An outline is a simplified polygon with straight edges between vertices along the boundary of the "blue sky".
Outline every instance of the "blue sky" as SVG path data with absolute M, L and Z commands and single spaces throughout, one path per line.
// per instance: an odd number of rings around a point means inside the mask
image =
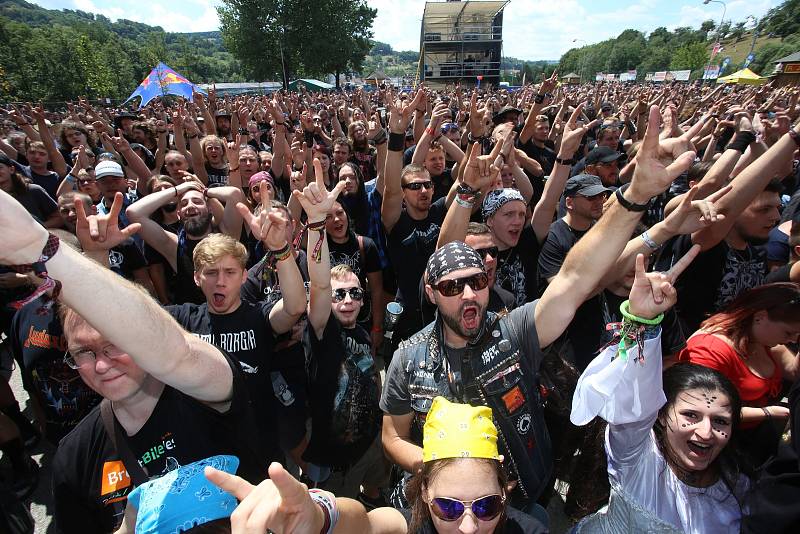
M 582 39 L 590 43 L 616 36 L 625 29 L 632 28 L 647 32 L 662 25 L 670 29 L 680 26 L 697 26 L 707 18 L 720 22 L 723 6 L 718 3 L 702 4 L 702 0 L 642 0 L 627 2 L 611 0 L 512 0 L 505 9 L 504 28 L 504 55 L 530 60 L 555 59 L 574 46 L 573 39 Z M 33 0 L 36 4 L 53 9 L 68 8 L 103 14 L 114 20 L 124 18 L 162 27 L 168 31 L 184 32 L 217 30 L 218 22 L 215 7 L 220 0 L 149 0 L 145 2 L 132 2 L 128 0 Z M 373 26 L 374 39 L 391 44 L 397 50 L 418 50 L 421 18 L 425 0 L 367 0 L 369 5 L 379 11 Z M 781 0 L 727 0 L 726 20 L 741 21 L 749 15 L 760 17 L 770 8 L 780 4 Z

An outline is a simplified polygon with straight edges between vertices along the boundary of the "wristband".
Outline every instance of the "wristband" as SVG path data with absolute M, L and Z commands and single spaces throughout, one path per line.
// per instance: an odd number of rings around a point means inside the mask
M 486 136 L 482 136 L 474 137 L 470 131 L 467 136 L 467 139 L 469 143 L 481 142 L 486 139 Z
M 229 168 L 229 172 L 235 172 L 239 170 L 239 166 L 238 166 L 234 168 L 230 167 Z
M 648 248 L 654 251 L 658 250 L 660 247 L 649 235 L 648 231 L 644 231 L 640 236 Z
M 405 148 L 405 134 L 400 133 L 390 132 L 388 139 L 388 147 L 387 147 L 389 151 L 403 151 Z
M 765 415 L 766 415 L 767 419 L 771 419 L 771 414 L 766 407 L 763 407 L 761 408 Z
M 742 153 L 746 150 L 749 145 L 756 140 L 756 136 L 753 132 L 749 131 L 742 131 L 737 133 L 733 139 L 728 145 L 725 150 L 730 149 L 736 150 Z
M 326 222 L 324 218 L 322 221 L 307 224 L 306 229 L 309 231 L 315 231 L 319 232 L 319 238 L 312 251 L 311 256 L 316 263 L 321 263 L 321 249 L 324 242 L 325 236 L 325 230 Z
M 471 210 L 474 206 L 474 202 L 470 201 L 472 200 L 465 199 L 460 196 L 456 196 L 454 200 L 458 205 Z
M 574 156 L 572 158 L 568 159 L 563 159 L 557 156 L 555 159 L 556 162 L 561 165 L 571 166 L 575 164 L 576 162 Z
M 174 195 L 177 199 L 178 195 L 178 191 L 176 186 L 173 186 L 174 191 Z
M 65 178 L 68 183 L 73 184 L 75 183 L 76 178 L 70 173 L 69 172 Z
M 31 271 L 35 273 L 37 277 L 41 278 L 45 281 L 31 293 L 22 299 L 10 303 L 11 308 L 18 310 L 43 295 L 44 305 L 36 310 L 37 315 L 46 315 L 49 310 L 57 300 L 61 290 L 61 282 L 51 278 L 46 270 L 45 263 L 51 259 L 58 251 L 60 242 L 58 237 L 52 234 L 49 234 L 40 256 L 36 261 L 31 264 L 14 265 L 6 266 L 18 273 L 25 274 Z M 47 291 L 51 291 L 51 295 L 47 296 Z
M 331 493 L 317 488 L 308 489 L 309 497 L 322 509 L 324 517 L 324 524 L 319 534 L 332 534 L 338 522 L 339 516 L 339 512 L 335 496 Z
M 380 326 L 373 326 L 371 330 L 373 332 L 383 332 L 383 328 Z
M 435 136 L 435 131 L 433 128 L 429 127 L 427 127 L 424 132 L 431 136 Z
M 630 300 L 625 300 L 620 306 L 620 311 L 624 318 L 630 322 L 651 326 L 657 325 L 661 323 L 664 317 L 664 312 L 661 313 L 653 319 L 647 319 L 632 314 L 629 310 L 630 306 Z
M 626 210 L 634 212 L 644 212 L 649 208 L 650 204 L 649 202 L 645 204 L 638 204 L 631 202 L 624 197 L 623 193 L 626 191 L 630 184 L 626 183 L 618 189 L 616 190 L 615 195 L 618 201 Z

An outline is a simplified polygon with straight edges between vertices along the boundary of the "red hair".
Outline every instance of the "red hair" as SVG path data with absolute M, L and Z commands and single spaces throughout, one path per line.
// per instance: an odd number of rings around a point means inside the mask
M 747 346 L 749 342 L 755 314 L 760 311 L 766 311 L 769 319 L 773 321 L 793 322 L 800 321 L 800 285 L 793 283 L 779 282 L 756 287 L 743 292 L 731 302 L 721 311 L 709 318 L 700 325 L 701 329 L 709 333 L 721 334 L 731 339 L 735 349 L 744 357 L 747 353 Z

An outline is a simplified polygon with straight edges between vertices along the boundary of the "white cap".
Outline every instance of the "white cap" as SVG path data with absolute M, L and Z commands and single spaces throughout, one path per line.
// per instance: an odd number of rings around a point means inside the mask
M 119 163 L 113 161 L 103 161 L 96 165 L 95 170 L 95 175 L 96 179 L 100 179 L 106 176 L 124 177 L 125 176 L 122 168 Z

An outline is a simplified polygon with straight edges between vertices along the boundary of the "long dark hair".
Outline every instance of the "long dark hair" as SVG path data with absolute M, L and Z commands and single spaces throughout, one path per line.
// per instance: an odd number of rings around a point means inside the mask
M 760 311 L 766 311 L 770 320 L 792 322 L 800 320 L 800 285 L 783 281 L 759 286 L 743 292 L 726 306 L 723 310 L 707 319 L 700 325 L 702 330 L 712 333 L 722 334 L 730 339 L 740 356 L 746 357 L 748 344 L 755 314 Z
M 475 464 L 481 462 L 492 467 L 502 492 L 507 488 L 508 478 L 506 471 L 500 462 L 491 459 L 477 458 L 446 458 L 439 460 L 434 460 L 423 463 L 422 470 L 411 478 L 406 487 L 406 496 L 411 505 L 412 517 L 408 530 L 408 534 L 415 534 L 424 532 L 425 526 L 432 522 L 429 506 L 425 499 L 424 491 L 443 469 L 459 461 L 469 461 Z M 503 533 L 506 517 L 506 509 L 500 514 L 500 519 L 494 533 Z M 506 507 L 509 501 L 506 500 Z
M 738 493 L 740 489 L 738 482 L 741 474 L 751 475 L 749 467 L 741 458 L 737 448 L 738 428 L 740 423 L 742 403 L 737 389 L 729 379 L 717 370 L 688 362 L 682 362 L 669 367 L 663 374 L 663 390 L 668 402 L 660 409 L 658 417 L 653 427 L 655 438 L 660 451 L 673 471 L 682 471 L 674 460 L 675 456 L 666 438 L 667 429 L 662 422 L 667 419 L 669 410 L 673 409 L 677 396 L 682 392 L 694 389 L 713 391 L 719 391 L 729 398 L 732 413 L 731 417 L 732 427 L 730 440 L 722 450 L 712 464 L 716 466 L 724 483 L 741 507 L 741 497 Z
M 350 226 L 358 235 L 368 235 L 369 221 L 369 207 L 365 187 L 364 176 L 360 167 L 355 163 L 348 161 L 342 164 L 336 171 L 336 182 L 339 182 L 339 171 L 345 167 L 350 168 L 355 174 L 358 184 L 358 190 L 354 196 L 350 197 L 343 194 L 339 196 L 339 201 L 347 212 L 350 219 Z

